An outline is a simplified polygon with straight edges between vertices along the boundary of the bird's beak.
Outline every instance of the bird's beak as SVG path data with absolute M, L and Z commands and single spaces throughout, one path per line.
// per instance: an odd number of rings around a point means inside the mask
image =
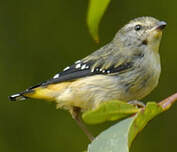
M 152 39 L 157 39 L 161 38 L 163 29 L 166 27 L 167 23 L 163 21 L 159 21 L 155 27 L 151 29 L 150 34 L 150 39 L 151 39 L 154 40 Z
M 156 29 L 157 30 L 161 31 L 166 27 L 167 23 L 164 21 L 160 21 L 157 26 Z
M 147 39 L 149 46 L 153 51 L 158 52 L 161 38 L 162 36 L 162 32 L 165 27 L 166 27 L 167 23 L 163 21 L 159 21 L 155 27 L 150 30 L 149 35 Z

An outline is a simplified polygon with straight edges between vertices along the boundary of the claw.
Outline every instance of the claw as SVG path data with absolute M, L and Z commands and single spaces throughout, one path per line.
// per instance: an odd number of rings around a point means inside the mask
M 133 101 L 129 101 L 128 104 L 131 104 L 137 106 L 139 108 L 144 108 L 146 106 L 143 102 L 136 100 L 131 100 Z

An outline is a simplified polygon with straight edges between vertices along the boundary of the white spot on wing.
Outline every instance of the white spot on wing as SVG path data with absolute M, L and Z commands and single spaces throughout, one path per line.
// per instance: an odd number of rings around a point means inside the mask
M 56 74 L 53 78 L 55 79 L 59 77 L 59 74 Z
M 82 62 L 79 60 L 74 63 L 76 64 Z
M 107 71 L 108 75 L 110 72 L 108 69 Z
M 69 66 L 67 67 L 62 71 L 65 71 L 71 68 Z
M 81 64 L 79 63 L 74 67 L 77 69 L 81 67 Z
M 81 68 L 82 70 L 86 68 L 86 64 L 85 64 L 84 65 L 83 64 Z

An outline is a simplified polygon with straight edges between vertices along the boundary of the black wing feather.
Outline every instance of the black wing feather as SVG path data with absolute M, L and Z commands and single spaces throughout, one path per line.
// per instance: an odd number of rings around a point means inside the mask
M 55 84 L 61 82 L 67 81 L 71 81 L 76 79 L 84 77 L 89 76 L 100 74 L 106 75 L 116 73 L 118 73 L 131 68 L 133 66 L 133 62 L 129 62 L 122 64 L 115 68 L 114 65 L 113 65 L 107 69 L 106 70 L 102 69 L 101 70 L 102 65 L 95 67 L 93 71 L 92 67 L 94 63 L 95 62 L 88 61 L 90 62 L 84 63 L 86 62 L 82 63 L 82 62 L 76 64 L 76 63 L 67 68 L 67 70 L 64 70 L 64 71 L 57 74 L 51 79 L 50 79 L 47 81 L 34 86 L 25 90 L 22 94 L 25 93 L 33 92 L 34 89 L 38 87 L 44 87 L 50 84 Z M 76 65 L 79 64 L 81 65 L 80 68 L 76 68 Z M 85 68 L 82 68 L 83 65 L 85 65 Z M 55 76 L 58 75 L 58 77 Z
M 101 72 L 97 71 L 93 71 L 92 73 L 91 68 L 91 67 L 93 64 L 93 62 L 89 62 L 85 63 L 80 62 L 78 63 L 76 64 L 76 63 L 70 66 L 69 69 L 65 70 L 62 72 L 57 73 L 53 78 L 43 83 L 42 82 L 42 86 L 45 86 L 51 84 L 67 81 L 71 81 L 75 79 L 81 78 L 87 76 L 89 76 L 97 74 L 101 74 Z M 77 68 L 76 69 L 76 65 L 77 65 L 80 64 L 80 68 Z M 83 68 L 82 70 L 81 68 L 84 64 L 85 66 L 84 70 Z M 54 78 L 57 74 L 58 76 L 58 78 Z M 97 68 L 99 68 L 98 66 Z
M 71 80 L 87 76 L 90 76 L 94 74 L 89 71 L 91 70 L 84 70 L 82 71 L 77 71 L 69 73 L 62 75 L 59 73 L 61 76 L 58 78 L 54 79 L 54 78 L 47 81 L 48 82 L 42 83 L 42 86 L 49 85 L 50 84 L 57 83 L 65 81 L 71 81 Z
M 117 73 L 123 71 L 132 67 L 132 62 L 129 62 L 125 64 L 122 64 L 115 68 L 114 65 L 109 68 L 105 70 L 103 68 L 100 72 L 101 66 L 97 67 L 96 66 L 94 70 L 92 70 L 91 66 L 92 68 L 93 63 L 91 62 L 87 63 L 80 63 L 81 64 L 81 68 L 84 64 L 87 65 L 85 66 L 90 68 L 87 68 L 83 69 L 79 68 L 77 70 L 76 65 L 77 64 L 72 64 L 74 65 L 70 66 L 68 70 L 58 73 L 59 77 L 57 78 L 53 78 L 41 84 L 43 86 L 45 86 L 51 84 L 67 81 L 69 81 L 80 78 L 84 77 L 89 76 L 100 74 L 104 74 L 104 75 L 108 74 Z

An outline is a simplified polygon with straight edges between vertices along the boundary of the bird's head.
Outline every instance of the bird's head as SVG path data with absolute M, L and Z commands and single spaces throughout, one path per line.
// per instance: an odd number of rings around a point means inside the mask
M 145 47 L 149 47 L 149 49 L 154 50 L 152 51 L 158 52 L 161 38 L 162 36 L 162 32 L 166 25 L 166 22 L 162 21 L 160 21 L 152 17 L 140 17 L 133 20 L 132 20 L 122 28 L 121 29 L 116 35 L 113 41 L 116 43 L 120 43 L 122 46 L 123 47 L 127 47 L 131 48 L 135 47 L 136 48 Z

